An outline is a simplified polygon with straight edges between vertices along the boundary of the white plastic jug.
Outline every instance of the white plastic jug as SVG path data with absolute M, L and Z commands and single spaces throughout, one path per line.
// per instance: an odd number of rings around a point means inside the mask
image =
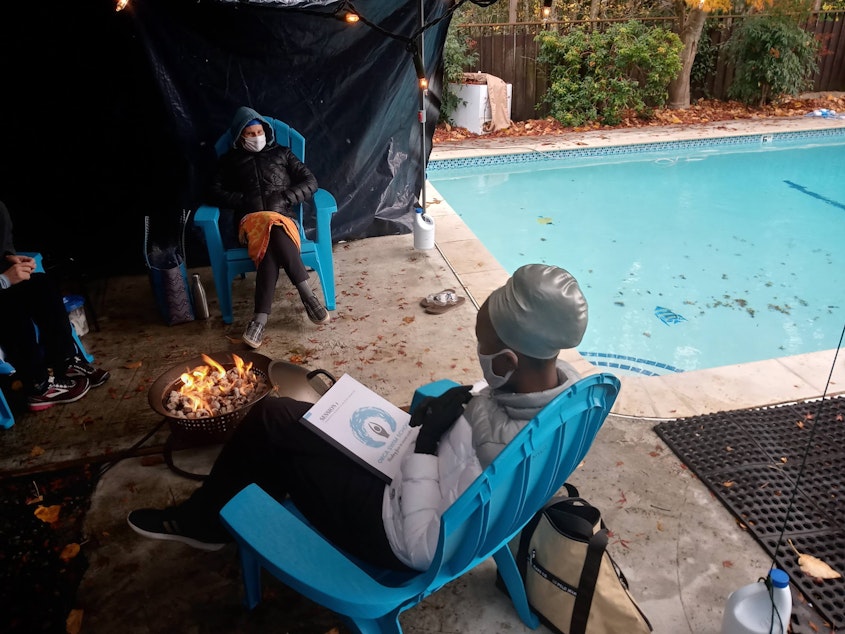
M 413 231 L 414 239 L 414 248 L 422 250 L 431 249 L 434 247 L 435 222 L 433 218 L 429 216 L 420 208 L 416 208 Z
M 770 573 L 771 595 L 766 583 L 761 581 L 741 587 L 729 595 L 723 617 L 722 634 L 786 634 L 790 623 L 792 607 L 791 593 L 789 587 L 789 577 L 785 571 L 773 567 Z

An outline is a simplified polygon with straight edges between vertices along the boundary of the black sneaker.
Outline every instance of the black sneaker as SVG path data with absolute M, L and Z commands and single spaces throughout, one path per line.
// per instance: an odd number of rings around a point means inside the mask
M 88 379 L 84 377 L 75 378 L 50 376 L 42 385 L 36 387 L 34 392 L 28 396 L 28 407 L 30 411 L 35 412 L 46 410 L 54 405 L 74 402 L 82 398 L 88 391 L 90 386 Z
M 302 301 L 309 319 L 316 324 L 322 324 L 330 322 L 330 317 L 326 308 L 322 305 L 317 297 L 314 294 L 302 297 Z
M 87 378 L 91 387 L 97 387 L 103 385 L 110 377 L 110 373 L 104 369 L 97 368 L 86 362 L 83 357 L 75 356 L 65 370 L 64 374 L 69 378 Z
M 128 525 L 137 533 L 147 538 L 180 542 L 197 549 L 208 551 L 217 551 L 224 547 L 232 539 L 210 534 L 206 535 L 192 534 L 176 518 L 177 513 L 170 509 L 161 510 L 155 509 L 139 509 L 130 512 L 127 518 Z
M 254 349 L 256 349 L 261 346 L 264 337 L 265 325 L 256 321 L 252 320 L 248 323 L 242 337 L 243 341 L 249 346 Z

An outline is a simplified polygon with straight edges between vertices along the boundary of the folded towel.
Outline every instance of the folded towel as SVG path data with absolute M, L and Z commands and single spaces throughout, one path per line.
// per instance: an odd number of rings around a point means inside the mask
M 298 227 L 293 220 L 277 212 L 267 211 L 261 211 L 248 214 L 241 219 L 239 227 L 239 237 L 241 244 L 246 244 L 249 255 L 257 268 L 265 255 L 269 242 L 270 231 L 273 225 L 281 225 L 287 234 L 300 250 L 301 245 Z

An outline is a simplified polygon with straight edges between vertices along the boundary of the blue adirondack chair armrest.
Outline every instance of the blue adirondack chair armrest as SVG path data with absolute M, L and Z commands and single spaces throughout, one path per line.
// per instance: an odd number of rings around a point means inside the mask
M 445 379 L 435 381 L 419 387 L 415 392 L 409 410 L 412 414 L 422 399 L 429 396 L 434 397 L 441 395 L 451 388 L 461 385 L 453 380 Z
M 313 204 L 315 210 L 316 216 L 317 227 L 324 226 L 330 226 L 331 218 L 333 214 L 337 212 L 337 207 L 336 200 L 332 194 L 326 190 L 319 188 L 314 194 L 312 198 Z
M 194 223 L 202 228 L 206 239 L 209 242 L 208 247 L 210 251 L 213 248 L 222 253 L 223 249 L 222 238 L 218 228 L 220 213 L 219 207 L 202 204 L 198 207 L 194 215 Z
M 35 261 L 36 266 L 34 272 L 38 272 L 42 273 L 46 271 L 43 266 L 43 258 L 41 252 L 19 252 L 18 255 L 27 256 L 33 258 Z

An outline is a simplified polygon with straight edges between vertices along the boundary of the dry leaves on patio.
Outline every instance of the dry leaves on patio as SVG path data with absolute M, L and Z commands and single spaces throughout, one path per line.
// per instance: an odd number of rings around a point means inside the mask
M 83 523 L 97 477 L 90 467 L 78 467 L 59 472 L 45 473 L 0 480 L 0 561 L 0 631 L 10 634 L 38 632 L 67 632 L 67 620 L 74 606 L 77 588 L 88 565 L 87 559 L 80 545 L 85 543 Z

